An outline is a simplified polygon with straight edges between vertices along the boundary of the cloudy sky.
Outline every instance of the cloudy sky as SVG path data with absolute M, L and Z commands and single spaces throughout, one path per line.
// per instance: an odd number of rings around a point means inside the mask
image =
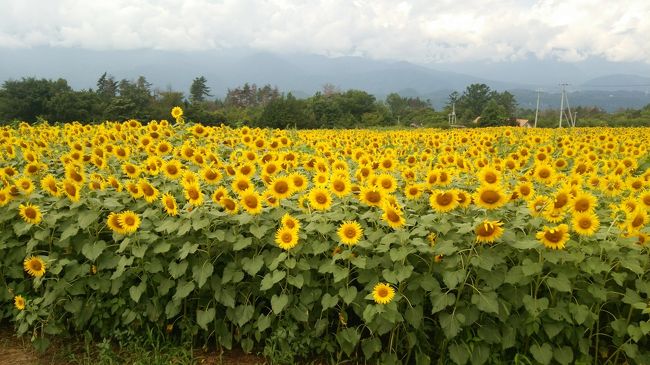
M 103 1 L 73 0 L 0 0 L 3 15 L 0 24 L 0 48 L 19 48 L 43 46 L 95 49 L 137 49 L 194 50 L 238 48 L 243 47 L 282 53 L 303 52 L 332 56 L 353 55 L 384 59 L 404 60 L 418 63 L 474 61 L 479 60 L 514 61 L 534 56 L 538 58 L 574 62 L 594 56 L 613 61 L 635 61 L 650 62 L 650 0 L 513 0 L 495 1 L 473 0 L 422 0 L 406 1 L 384 0 L 314 0 L 306 1 L 273 0 L 265 1 L 239 0 L 120 0 Z

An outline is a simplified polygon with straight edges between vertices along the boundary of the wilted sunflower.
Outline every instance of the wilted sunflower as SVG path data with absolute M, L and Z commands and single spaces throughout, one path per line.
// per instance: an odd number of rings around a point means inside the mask
M 41 278 L 45 274 L 46 270 L 46 265 L 43 259 L 37 256 L 32 256 L 25 259 L 23 263 L 24 269 L 27 273 L 33 277 Z
M 436 212 L 443 213 L 451 211 L 456 208 L 459 204 L 455 191 L 451 190 L 433 190 L 429 198 L 430 207 L 436 211 Z
M 298 231 L 284 226 L 277 230 L 275 237 L 275 241 L 278 245 L 282 249 L 287 251 L 293 248 L 297 245 L 298 241 Z
M 568 227 L 565 223 L 555 227 L 550 227 L 544 226 L 543 230 L 536 233 L 536 238 L 542 242 L 547 248 L 556 249 L 563 249 L 566 243 L 570 237 L 568 231 Z
M 36 224 L 40 223 L 42 219 L 42 215 L 38 206 L 27 203 L 26 205 L 20 204 L 19 209 L 19 213 L 22 219 L 26 222 L 32 224 Z
M 133 233 L 137 230 L 140 225 L 141 221 L 138 215 L 131 211 L 124 211 L 118 215 L 117 219 L 123 230 L 125 234 L 129 234 Z
M 493 243 L 497 238 L 501 237 L 504 231 L 502 227 L 503 223 L 499 221 L 494 221 L 486 220 L 481 223 L 475 228 L 476 240 L 477 242 L 488 243 Z
M 596 214 L 590 211 L 584 211 L 586 212 L 577 213 L 573 215 L 572 223 L 573 229 L 576 233 L 582 236 L 591 236 L 598 230 L 600 226 L 600 222 Z
M 374 301 L 378 304 L 386 304 L 390 303 L 393 299 L 395 295 L 395 291 L 389 284 L 385 283 L 379 283 L 374 286 L 372 294 Z
M 354 221 L 347 221 L 342 223 L 337 231 L 337 235 L 342 243 L 351 246 L 357 244 L 360 240 L 363 235 L 363 230 L 358 222 Z
M 319 188 L 317 187 L 312 189 L 309 193 L 309 203 L 312 208 L 316 210 L 320 210 L 322 211 L 327 210 L 331 207 L 332 203 L 332 198 L 328 190 L 324 188 Z
M 249 214 L 254 215 L 262 213 L 262 198 L 254 189 L 250 189 L 240 194 L 240 204 Z
M 169 193 L 166 193 L 161 196 L 161 200 L 163 205 L 163 207 L 166 213 L 171 216 L 176 216 L 178 213 L 178 208 L 177 203 L 173 195 Z
M 25 309 L 26 303 L 25 299 L 20 295 L 18 295 L 14 297 L 14 304 L 15 308 L 21 311 Z

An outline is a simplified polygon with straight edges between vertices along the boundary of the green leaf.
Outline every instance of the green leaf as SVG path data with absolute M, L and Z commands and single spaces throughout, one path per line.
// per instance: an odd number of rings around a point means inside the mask
M 462 365 L 466 364 L 470 357 L 470 353 L 466 345 L 462 344 L 453 344 L 449 346 L 449 355 L 452 361 L 458 365 Z
M 372 337 L 374 338 L 366 339 L 362 340 L 361 343 L 362 350 L 366 359 L 371 359 L 372 355 L 382 350 L 382 345 L 380 339 L 376 337 Z
M 270 315 L 260 315 L 257 320 L 257 325 L 258 331 L 262 332 L 269 328 L 271 325 L 272 319 Z
M 341 347 L 342 350 L 349 356 L 351 355 L 359 342 L 361 335 L 356 328 L 352 327 L 353 328 L 347 328 L 339 332 L 336 336 L 337 341 Z
M 142 281 L 139 285 L 135 286 L 135 285 L 130 287 L 129 292 L 131 298 L 134 302 L 138 303 L 141 296 L 146 290 L 146 282 Z
M 537 345 L 539 344 L 534 344 L 530 347 L 530 351 L 536 361 L 540 363 L 545 365 L 550 363 L 553 357 L 553 350 L 550 344 L 545 343 L 541 346 Z
M 235 308 L 235 310 L 236 320 L 239 327 L 243 326 L 250 321 L 253 317 L 255 310 L 254 306 L 250 305 L 240 305 Z
M 288 295 L 284 294 L 280 294 L 282 295 L 273 295 L 271 299 L 271 303 L 272 309 L 275 314 L 279 314 L 285 307 L 288 303 L 289 299 Z
M 201 288 L 211 276 L 213 273 L 214 268 L 211 262 L 207 260 L 202 264 L 193 266 L 193 278 L 197 283 L 199 288 Z
M 89 211 L 85 211 L 82 213 L 78 214 L 78 224 L 79 228 L 84 229 L 85 229 L 93 223 L 98 221 L 100 215 L 100 211 L 93 211 L 87 210 Z
M 440 325 L 447 338 L 450 339 L 454 338 L 460 331 L 460 326 L 461 324 L 456 315 L 452 315 L 448 313 L 441 313 L 439 316 Z
M 75 236 L 78 232 L 79 228 L 79 226 L 75 224 L 70 224 L 69 226 L 64 229 L 61 235 L 60 240 L 64 240 L 71 237 Z
M 104 250 L 107 246 L 106 242 L 102 240 L 88 244 L 84 244 L 82 248 L 82 254 L 87 258 L 92 261 L 94 261 L 102 254 Z
M 233 250 L 235 251 L 239 251 L 251 245 L 252 241 L 251 237 L 239 237 L 237 241 L 233 244 Z
M 260 290 L 264 291 L 269 289 L 273 287 L 273 285 L 277 283 L 283 279 L 286 275 L 285 271 L 278 270 L 274 270 L 274 271 L 265 275 L 261 282 L 260 289 Z
M 464 269 L 453 271 L 447 271 L 443 272 L 442 277 L 444 283 L 448 289 L 455 289 L 462 280 L 464 280 L 466 273 Z
M 261 255 L 257 255 L 252 258 L 246 257 L 241 260 L 242 265 L 242 269 L 251 276 L 255 276 L 259 271 L 262 267 L 264 263 L 264 257 Z
M 345 303 L 348 304 L 352 303 L 356 297 L 357 293 L 357 291 L 356 287 L 352 286 L 351 286 L 347 288 L 342 287 L 339 291 L 339 294 Z
M 472 295 L 471 302 L 476 305 L 478 309 L 484 312 L 498 314 L 499 312 L 499 303 L 497 294 L 494 292 L 485 292 L 481 293 L 476 293 Z
M 214 320 L 215 319 L 215 315 L 216 313 L 215 308 L 208 308 L 208 309 L 204 311 L 202 310 L 198 310 L 197 308 L 197 323 L 202 329 L 207 330 L 208 330 L 208 324 Z
M 262 239 L 265 235 L 266 233 L 271 227 L 266 225 L 262 225 L 258 226 L 254 224 L 249 227 L 249 229 L 250 233 L 258 239 Z
M 175 261 L 171 261 L 169 265 L 169 272 L 171 276 L 175 279 L 177 279 L 182 276 L 185 272 L 188 266 L 188 262 L 186 261 L 180 261 L 182 262 L 178 263 Z
M 174 301 L 178 301 L 183 299 L 189 295 L 195 288 L 195 286 L 194 282 L 190 281 L 188 282 L 184 281 L 180 281 L 177 286 L 177 288 L 173 298 Z
M 527 239 L 521 240 L 518 239 L 514 240 L 507 240 L 506 242 L 511 246 L 518 249 L 525 250 L 531 249 L 540 248 L 540 242 L 536 240 L 530 239 L 525 240 Z
M 323 311 L 329 308 L 331 308 L 337 305 L 338 301 L 338 297 L 337 296 L 333 296 L 329 293 L 325 293 L 321 299 L 321 303 Z
M 552 277 L 547 278 L 546 282 L 548 286 L 562 292 L 571 292 L 572 290 L 571 284 L 566 276 L 562 275 L 558 275 L 558 276 L 554 278 Z
M 404 316 L 406 320 L 409 324 L 415 328 L 419 328 L 422 326 L 423 314 L 423 310 L 422 306 L 415 306 L 407 309 Z
M 161 242 L 154 246 L 153 251 L 153 252 L 157 254 L 164 253 L 168 252 L 171 248 L 171 244 L 167 242 Z
M 300 289 L 303 286 L 304 282 L 304 278 L 303 274 L 299 274 L 295 276 L 290 276 L 287 278 L 287 282 L 291 285 L 292 285 Z

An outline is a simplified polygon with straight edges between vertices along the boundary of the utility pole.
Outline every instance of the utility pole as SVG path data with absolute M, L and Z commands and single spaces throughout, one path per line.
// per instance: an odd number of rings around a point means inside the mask
M 540 96 L 541 89 L 537 89 L 537 102 L 535 116 L 534 126 L 535 128 L 537 127 L 538 113 L 539 108 Z
M 448 120 L 450 125 L 455 125 L 457 121 L 456 118 L 455 107 L 455 103 L 453 103 L 452 106 L 452 111 L 449 115 L 448 113 Z
M 560 115 L 559 124 L 559 128 L 562 128 L 562 124 L 564 111 L 564 106 L 565 92 L 566 94 L 565 87 L 569 84 L 565 83 L 563 83 L 559 85 L 562 87 L 561 100 Z

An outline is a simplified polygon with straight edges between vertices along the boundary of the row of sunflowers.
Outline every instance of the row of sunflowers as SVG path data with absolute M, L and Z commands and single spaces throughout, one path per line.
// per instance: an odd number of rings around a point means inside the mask
M 21 125 L 0 127 L 0 317 L 14 324 L 19 334 L 29 334 L 37 348 L 47 347 L 50 338 L 88 331 L 98 337 L 112 338 L 116 332 L 142 333 L 147 329 L 158 329 L 173 341 L 181 339 L 260 353 L 278 363 L 322 357 L 334 362 L 350 360 L 388 363 L 498 363 L 527 360 L 534 363 L 617 362 L 650 362 L 650 274 L 649 233 L 650 191 L 649 134 L 646 129 L 575 129 L 363 130 L 286 131 L 185 124 L 180 109 L 173 110 L 174 121 L 124 122 Z

